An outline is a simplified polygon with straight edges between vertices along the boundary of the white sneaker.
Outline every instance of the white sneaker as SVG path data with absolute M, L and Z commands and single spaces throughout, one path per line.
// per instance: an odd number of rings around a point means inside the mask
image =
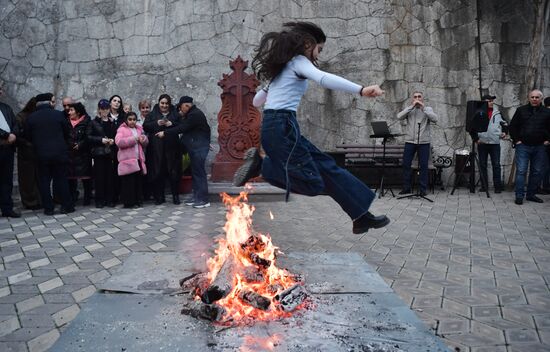
M 202 208 L 210 207 L 210 203 L 209 202 L 205 202 L 204 201 L 200 202 L 196 202 L 193 204 L 193 208 L 201 209 Z

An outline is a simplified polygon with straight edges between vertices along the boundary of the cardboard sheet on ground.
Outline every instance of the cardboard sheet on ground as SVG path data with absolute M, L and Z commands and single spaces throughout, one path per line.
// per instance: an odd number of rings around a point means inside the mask
M 179 280 L 193 273 L 206 270 L 206 266 L 201 266 L 205 259 L 193 260 L 183 254 L 175 252 L 162 252 L 158 253 L 142 252 L 135 252 L 127 258 L 117 272 L 105 282 L 97 287 L 101 290 L 119 292 L 153 294 L 171 293 L 179 290 Z
M 311 287 L 321 287 L 311 296 L 315 308 L 297 312 L 290 318 L 278 321 L 258 322 L 252 326 L 225 328 L 180 314 L 184 297 L 161 294 L 157 295 L 97 293 L 84 304 L 80 313 L 63 333 L 51 351 L 262 351 L 356 351 L 385 352 L 408 351 L 448 351 L 444 345 L 395 294 L 358 254 L 342 253 L 292 253 L 280 261 L 294 273 L 303 274 Z M 174 283 L 186 274 L 176 271 L 182 259 L 177 263 L 169 263 L 170 273 L 156 273 Z M 122 276 L 127 275 L 126 270 L 136 267 L 125 264 L 120 272 Z M 164 263 L 169 259 L 163 258 L 158 263 Z M 322 286 L 327 281 L 334 284 Z M 147 255 L 139 258 L 146 261 Z M 143 261 L 139 267 L 145 267 Z

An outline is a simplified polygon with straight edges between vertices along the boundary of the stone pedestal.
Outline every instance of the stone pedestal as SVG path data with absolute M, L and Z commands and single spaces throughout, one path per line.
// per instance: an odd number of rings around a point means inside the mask
M 211 180 L 215 182 L 231 181 L 236 170 L 242 163 L 243 154 L 249 147 L 260 147 L 260 137 L 261 113 L 253 106 L 252 101 L 259 83 L 254 74 L 248 74 L 244 72 L 248 65 L 239 55 L 235 60 L 228 63 L 233 71 L 230 75 L 225 74 L 218 84 L 223 90 L 221 96 L 222 106 L 218 116 L 218 141 L 220 149 L 212 164 Z

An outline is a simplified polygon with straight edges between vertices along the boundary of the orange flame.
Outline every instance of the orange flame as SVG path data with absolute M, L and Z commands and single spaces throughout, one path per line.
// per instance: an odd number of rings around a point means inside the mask
M 270 304 L 269 309 L 265 310 L 258 309 L 242 301 L 238 295 L 243 291 L 251 291 L 269 299 L 273 303 L 273 299 L 277 294 L 290 287 L 296 283 L 295 277 L 286 270 L 278 268 L 275 264 L 277 253 L 282 253 L 273 244 L 269 235 L 254 232 L 252 228 L 252 215 L 255 208 L 247 203 L 247 192 L 241 192 L 239 196 L 232 197 L 222 192 L 222 199 L 227 208 L 226 223 L 224 227 L 226 237 L 218 240 L 218 246 L 213 257 L 207 260 L 208 271 L 208 278 L 210 283 L 214 280 L 225 262 L 232 255 L 234 263 L 233 282 L 233 289 L 228 295 L 215 303 L 225 308 L 226 313 L 222 320 L 229 318 L 236 323 L 251 320 L 249 319 L 270 320 L 290 316 L 290 313 L 275 308 L 274 304 Z M 260 257 L 269 261 L 269 266 L 263 270 L 264 282 L 246 282 L 243 277 L 244 268 L 255 265 L 251 260 L 249 255 L 242 246 L 252 235 L 260 238 L 263 245 L 254 253 Z

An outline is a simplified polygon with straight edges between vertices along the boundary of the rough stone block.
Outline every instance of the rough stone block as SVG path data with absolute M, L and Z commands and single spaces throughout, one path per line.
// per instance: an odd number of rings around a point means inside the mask
M 90 16 L 85 19 L 87 27 L 88 33 L 89 38 L 96 39 L 100 39 L 111 38 L 114 34 L 112 25 L 108 22 L 105 17 L 101 16 Z
M 144 36 L 133 36 L 122 41 L 124 55 L 132 56 L 137 55 L 144 55 L 148 53 L 148 45 L 147 47 L 148 38 Z
M 68 51 L 67 49 L 68 60 L 74 62 L 82 62 L 93 61 L 99 59 L 98 41 L 91 39 L 82 39 L 84 40 L 72 41 L 68 43 Z

